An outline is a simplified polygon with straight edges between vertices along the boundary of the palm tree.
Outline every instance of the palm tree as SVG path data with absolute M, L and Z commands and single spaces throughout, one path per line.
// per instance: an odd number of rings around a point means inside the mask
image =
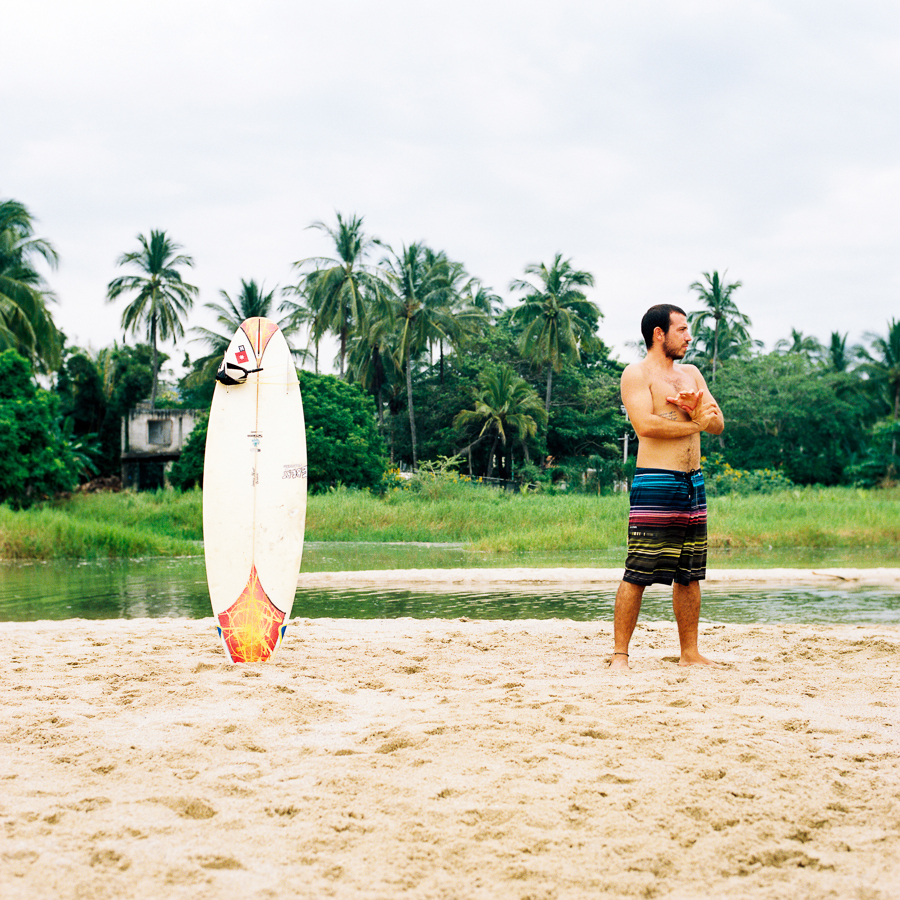
M 446 320 L 445 334 L 437 338 L 439 353 L 439 383 L 444 384 L 444 337 L 453 345 L 460 346 L 469 338 L 481 333 L 488 321 L 488 317 L 484 309 L 476 303 L 476 299 L 490 305 L 490 297 L 477 287 L 477 280 L 469 276 L 462 264 L 448 260 L 444 253 L 437 254 L 427 249 L 427 264 L 434 266 L 435 273 L 443 272 L 447 288 L 445 303 L 449 316 Z
M 455 329 L 448 301 L 451 291 L 447 275 L 446 256 L 432 253 L 422 243 L 413 243 L 402 248 L 400 253 L 384 259 L 383 264 L 393 295 L 396 353 L 406 377 L 407 402 L 410 427 L 413 471 L 417 469 L 417 442 L 412 385 L 412 360 L 426 349 L 430 343 L 447 337 Z
M 489 320 L 493 320 L 495 316 L 504 308 L 502 298 L 489 287 L 485 286 L 478 278 L 473 277 L 465 284 L 463 295 L 468 305 L 472 306 L 482 311 Z
M 746 328 L 739 324 L 720 324 L 718 343 L 718 360 L 719 364 L 731 359 L 745 359 L 751 356 L 753 351 L 763 347 L 763 341 L 752 339 Z M 715 329 L 706 323 L 692 330 L 693 338 L 685 358 L 685 362 L 691 362 L 704 367 L 712 368 L 712 362 L 716 340 Z M 644 342 L 636 342 L 636 349 L 645 350 Z
M 550 410 L 553 373 L 561 370 L 564 361 L 580 359 L 580 346 L 594 338 L 598 322 L 602 314 L 598 306 L 587 299 L 581 288 L 594 286 L 594 278 L 588 271 L 574 270 L 570 260 L 562 260 L 562 254 L 557 253 L 549 269 L 544 263 L 525 266 L 525 274 L 538 277 L 540 284 L 536 285 L 526 280 L 514 280 L 509 288 L 527 292 L 521 305 L 512 310 L 512 318 L 523 323 L 525 327 L 520 340 L 520 351 L 537 366 L 547 365 L 547 376 L 545 406 Z
M 53 269 L 58 263 L 58 255 L 50 243 L 43 239 L 34 237 L 33 219 L 27 208 L 16 200 L 0 201 L 0 349 L 13 349 L 30 360 L 35 370 L 45 373 L 52 371 L 60 365 L 63 340 L 47 307 L 47 303 L 56 299 L 35 267 L 35 257 L 40 257 Z
M 888 322 L 888 332 L 886 338 L 871 332 L 865 334 L 877 356 L 861 347 L 858 352 L 863 362 L 862 368 L 873 378 L 885 385 L 894 423 L 900 422 L 900 320 L 893 319 Z M 892 436 L 891 456 L 896 458 L 897 450 L 896 427 Z M 889 477 L 893 476 L 893 463 L 889 472 Z
M 196 325 L 190 330 L 198 336 L 192 340 L 204 342 L 211 350 L 208 354 L 195 362 L 195 368 L 186 381 L 190 384 L 199 384 L 211 381 L 221 360 L 238 328 L 248 318 L 261 317 L 275 319 L 273 310 L 275 290 L 265 292 L 262 284 L 242 279 L 240 291 L 234 301 L 225 290 L 220 290 L 221 303 L 207 303 L 203 306 L 216 314 L 216 321 L 221 327 L 221 331 L 215 331 Z M 286 317 L 277 323 L 290 343 L 289 336 L 296 327 L 292 318 Z M 296 357 L 305 351 L 291 351 Z
M 374 396 L 379 427 L 383 431 L 384 425 L 383 392 L 390 379 L 390 373 L 399 369 L 393 344 L 395 335 L 394 308 L 387 293 L 381 289 L 374 298 L 363 304 L 363 315 L 348 340 L 348 358 L 351 377 Z
M 844 372 L 849 369 L 853 357 L 859 355 L 859 347 L 847 347 L 848 333 L 842 335 L 838 332 L 832 332 L 829 345 L 824 351 L 825 360 L 828 366 L 835 372 Z
M 711 382 L 715 382 L 724 332 L 728 330 L 733 340 L 746 335 L 745 341 L 749 341 L 749 334 L 747 330 L 752 323 L 749 317 L 739 311 L 732 298 L 733 293 L 742 286 L 742 282 L 724 283 L 725 271 L 720 279 L 718 271 L 710 273 L 702 273 L 705 283 L 698 281 L 690 285 L 690 290 L 698 291 L 699 299 L 706 305 L 705 309 L 692 313 L 688 318 L 692 330 L 699 331 L 703 326 L 710 325 L 712 332 L 712 355 Z
M 146 328 L 147 338 L 151 348 L 152 384 L 150 402 L 151 408 L 155 407 L 158 385 L 158 341 L 184 336 L 183 318 L 191 307 L 199 288 L 184 282 L 178 268 L 184 266 L 193 267 L 193 258 L 177 252 L 182 248 L 160 230 L 151 230 L 149 240 L 141 233 L 137 237 L 141 249 L 123 254 L 117 262 L 118 266 L 134 266 L 141 274 L 121 276 L 108 283 L 107 302 L 112 302 L 123 294 L 135 292 L 137 295 L 126 308 L 122 317 L 122 329 L 136 334 L 142 327 Z
M 529 461 L 526 439 L 536 435 L 538 426 L 546 426 L 548 419 L 547 411 L 534 389 L 508 365 L 505 364 L 481 375 L 481 386 L 476 398 L 474 410 L 461 410 L 453 420 L 454 427 L 481 426 L 478 436 L 467 450 L 489 435 L 493 437 L 488 466 L 487 477 L 491 477 L 499 446 L 506 448 L 508 442 L 514 435 L 524 448 L 525 458 Z
M 346 220 L 337 212 L 337 227 L 332 228 L 322 222 L 315 222 L 310 227 L 326 232 L 334 242 L 338 258 L 314 257 L 295 262 L 294 266 L 301 270 L 311 265 L 313 269 L 301 275 L 301 283 L 294 290 L 306 296 L 310 314 L 311 335 L 316 344 L 328 330 L 340 337 L 339 362 L 340 376 L 344 377 L 348 337 L 364 315 L 364 288 L 376 293 L 380 288 L 379 272 L 363 262 L 372 246 L 381 244 L 378 239 L 367 237 L 362 230 L 363 218 L 353 215 Z
M 784 354 L 802 354 L 813 360 L 821 359 L 824 349 L 821 343 L 813 336 L 804 334 L 799 330 L 791 328 L 791 339 L 781 339 L 775 343 L 775 351 Z
M 297 300 L 283 299 L 278 311 L 286 313 L 285 321 L 289 323 L 291 330 L 295 332 L 303 328 L 307 329 L 308 337 L 306 347 L 303 352 L 305 357 L 310 356 L 310 343 L 314 347 L 313 354 L 315 374 L 319 374 L 319 350 L 321 338 L 327 330 L 321 324 L 322 315 L 312 306 L 305 284 L 301 281 L 299 285 L 288 286 L 282 289 L 284 297 L 297 296 Z

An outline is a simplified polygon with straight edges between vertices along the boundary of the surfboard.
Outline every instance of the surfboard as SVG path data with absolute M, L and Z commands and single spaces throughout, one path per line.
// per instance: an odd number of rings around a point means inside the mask
M 205 452 L 203 492 L 203 529 L 207 579 L 213 612 L 225 651 L 232 663 L 268 660 L 282 642 L 292 608 L 302 556 L 306 508 L 307 462 L 303 405 L 297 375 L 287 343 L 277 323 L 265 318 L 247 318 L 236 332 L 219 369 L 209 419 Z

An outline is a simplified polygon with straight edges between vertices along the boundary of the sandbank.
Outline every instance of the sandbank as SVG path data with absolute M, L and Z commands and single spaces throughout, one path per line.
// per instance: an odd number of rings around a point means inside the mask
M 380 570 L 301 573 L 297 582 L 299 588 L 401 585 L 415 588 L 447 585 L 530 585 L 613 586 L 618 584 L 623 574 L 623 568 L 520 568 L 469 568 Z M 900 568 L 870 568 L 866 569 L 836 568 L 798 569 L 777 568 L 773 569 L 709 569 L 705 583 L 712 586 L 735 585 L 784 584 L 862 586 L 869 585 L 900 586 Z
M 279 654 L 267 664 L 228 665 L 209 619 L 0 623 L 7 658 L 0 672 L 0 895 L 6 900 L 45 898 L 463 898 L 475 900 L 652 897 L 683 898 L 894 898 L 900 896 L 900 631 L 897 627 L 704 625 L 701 647 L 726 665 L 715 670 L 677 667 L 673 624 L 640 622 L 632 646 L 633 673 L 618 677 L 605 671 L 611 625 L 568 621 L 294 620 Z

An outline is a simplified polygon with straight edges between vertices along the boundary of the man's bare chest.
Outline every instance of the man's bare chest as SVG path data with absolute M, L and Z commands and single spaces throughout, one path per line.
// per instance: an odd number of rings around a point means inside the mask
M 650 383 L 650 391 L 653 398 L 654 412 L 659 412 L 667 406 L 671 409 L 666 398 L 677 395 L 680 391 L 695 391 L 698 387 L 694 378 L 686 372 L 677 369 L 670 374 L 654 376 Z

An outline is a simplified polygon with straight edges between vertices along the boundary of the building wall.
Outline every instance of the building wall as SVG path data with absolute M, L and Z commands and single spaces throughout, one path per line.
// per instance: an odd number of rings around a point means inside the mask
M 122 420 L 122 453 L 161 454 L 168 455 L 180 452 L 188 436 L 193 429 L 203 411 L 187 409 L 157 409 L 151 410 L 139 407 L 130 411 Z
M 149 409 L 149 405 L 140 405 L 121 419 L 121 453 L 123 486 L 139 490 L 160 488 L 165 484 L 166 474 L 174 461 L 179 457 L 185 442 L 204 411 L 188 409 Z

